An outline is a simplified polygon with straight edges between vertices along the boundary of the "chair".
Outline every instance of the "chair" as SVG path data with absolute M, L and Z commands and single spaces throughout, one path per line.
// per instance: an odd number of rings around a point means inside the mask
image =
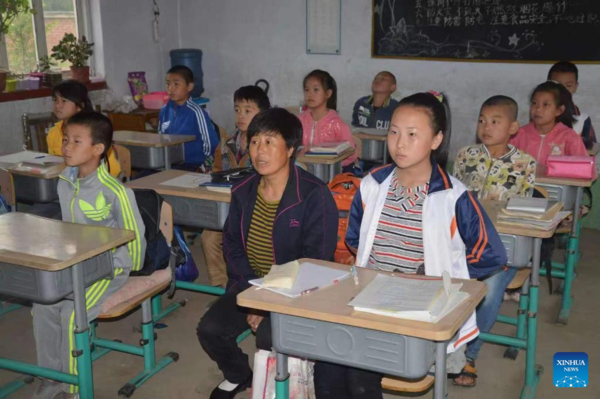
M 113 350 L 144 357 L 144 370 L 119 390 L 119 396 L 131 397 L 136 389 L 166 366 L 178 360 L 179 356 L 175 351 L 168 353 L 156 362 L 155 355 L 155 341 L 157 336 L 154 330 L 154 324 L 152 308 L 157 297 L 171 285 L 172 275 L 171 267 L 154 272 L 151 276 L 135 277 L 130 277 L 121 289 L 111 296 L 104 302 L 101 313 L 96 320 L 109 320 L 120 317 L 141 305 L 142 309 L 142 338 L 140 342 L 141 348 L 137 346 L 100 338 L 96 336 L 97 321 L 91 323 L 92 341 L 95 347 L 92 357 L 94 361 Z M 173 213 L 172 208 L 167 202 L 163 202 L 161 210 L 160 229 L 170 246 L 173 239 Z M 175 255 L 171 254 L 170 266 L 174 266 Z
M 22 117 L 22 122 L 24 138 L 24 149 L 47 153 L 48 149 L 46 138 L 47 132 L 57 121 L 57 119 L 52 112 L 46 113 L 24 113 Z
M 405 392 L 416 393 L 423 392 L 427 390 L 434 384 L 435 378 L 430 375 L 426 375 L 425 377 L 419 380 L 409 380 L 403 379 L 399 377 L 385 376 L 382 380 L 382 388 L 388 390 L 396 392 Z
M 5 200 L 11 208 L 12 211 L 16 211 L 16 207 L 17 205 L 15 193 L 14 181 L 13 177 L 11 173 L 4 169 L 0 169 L 0 193 Z
M 121 145 L 113 144 L 113 148 L 115 152 L 120 165 L 121 170 L 125 178 L 125 181 L 130 181 L 131 177 L 131 157 L 129 149 Z

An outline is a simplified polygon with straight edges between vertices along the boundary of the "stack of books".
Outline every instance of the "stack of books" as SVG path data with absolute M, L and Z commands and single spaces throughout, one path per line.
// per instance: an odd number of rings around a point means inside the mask
M 350 142 L 333 142 L 329 143 L 322 143 L 317 146 L 311 148 L 305 155 L 310 156 L 338 155 L 342 153 L 351 147 Z
M 508 202 L 505 208 L 501 209 L 497 216 L 498 222 L 507 225 L 517 225 L 545 231 L 549 231 L 555 227 L 565 218 L 571 213 L 566 211 L 561 211 L 562 206 L 559 202 L 549 200 L 545 198 L 512 197 Z

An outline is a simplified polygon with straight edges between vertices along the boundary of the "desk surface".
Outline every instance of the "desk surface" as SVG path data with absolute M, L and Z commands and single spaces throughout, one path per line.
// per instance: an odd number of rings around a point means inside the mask
M 600 143 L 594 143 L 592 147 L 593 148 L 591 148 L 587 150 L 589 155 L 595 157 L 599 152 L 600 154 Z
M 505 234 L 512 234 L 522 236 L 537 238 L 548 238 L 553 236 L 557 227 L 547 231 L 539 230 L 523 226 L 506 225 L 498 222 L 497 217 L 499 211 L 506 206 L 506 201 L 500 201 L 482 200 L 481 203 L 485 211 L 491 220 L 498 233 Z
M 322 164 L 331 165 L 342 161 L 350 156 L 355 152 L 355 148 L 349 148 L 338 155 L 310 156 L 305 156 L 306 150 L 300 151 L 297 157 L 297 161 L 304 163 L 317 164 Z
M 177 170 L 166 170 L 158 173 L 128 182 L 125 186 L 133 189 L 135 188 L 152 189 L 162 195 L 169 195 L 196 199 L 209 200 L 229 203 L 231 198 L 231 194 L 211 191 L 204 187 L 187 188 L 163 185 L 161 183 L 178 177 L 192 172 Z
M 146 147 L 152 147 L 159 148 L 173 146 L 196 140 L 193 135 L 178 135 L 162 134 L 128 131 L 121 130 L 119 131 L 115 131 L 113 137 L 113 141 L 115 144 L 124 145 Z
M 47 168 L 39 169 L 32 167 L 21 167 L 8 169 L 9 172 L 14 175 L 19 175 L 33 177 L 43 179 L 50 179 L 57 178 L 67 165 L 64 164 L 58 164 Z
M 257 287 L 252 287 L 237 296 L 238 305 L 251 308 L 295 316 L 399 334 L 437 341 L 443 341 L 450 340 L 472 313 L 476 306 L 483 298 L 487 289 L 485 284 L 477 281 L 461 280 L 463 284 L 461 291 L 470 293 L 470 298 L 456 309 L 440 321 L 434 324 L 383 316 L 362 312 L 357 312 L 347 304 L 370 283 L 377 273 L 386 273 L 358 267 L 359 285 L 355 285 L 352 278 L 345 279 L 334 285 L 297 298 L 289 298 L 267 290 L 257 290 Z M 311 262 L 334 268 L 338 268 L 347 270 L 349 266 L 322 261 L 310 260 Z M 414 276 L 420 278 L 424 276 Z
M 57 271 L 62 270 L 134 239 L 135 235 L 133 231 L 77 224 L 48 219 L 24 213 L 15 212 L 5 214 L 0 216 L 0 262 L 4 262 L 47 271 Z
M 538 165 L 536 171 L 535 183 L 539 183 L 548 184 L 569 186 L 580 187 L 589 187 L 593 184 L 594 180 L 592 179 L 576 179 L 568 178 L 550 177 L 546 176 L 546 167 L 542 165 Z

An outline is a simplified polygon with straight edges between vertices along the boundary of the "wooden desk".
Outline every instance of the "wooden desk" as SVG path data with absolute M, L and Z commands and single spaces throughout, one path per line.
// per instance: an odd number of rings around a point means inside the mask
M 217 230 L 222 230 L 224 222 L 229 212 L 229 206 L 231 194 L 211 191 L 204 187 L 187 188 L 171 186 L 160 184 L 167 181 L 192 172 L 176 170 L 168 170 L 128 182 L 126 186 L 133 189 L 138 188 L 152 189 L 160 194 L 172 205 L 174 214 L 174 224 Z
M 16 212 L 0 216 L 0 273 L 3 277 L 0 281 L 0 293 L 31 300 L 25 289 L 43 282 L 57 285 L 64 285 L 64 279 L 53 277 L 59 273 L 70 272 L 75 314 L 75 344 L 78 354 L 77 375 L 50 370 L 10 359 L 0 358 L 0 368 L 22 373 L 47 377 L 71 384 L 77 384 L 80 388 L 80 398 L 85 399 L 93 399 L 93 378 L 91 366 L 90 338 L 85 297 L 85 288 L 88 262 L 96 260 L 103 268 L 107 266 L 112 270 L 112 257 L 110 250 L 133 239 L 136 235 L 131 231 L 75 224 L 48 219 Z M 18 285 L 10 285 L 15 270 L 21 268 L 16 279 Z M 30 282 L 25 277 L 36 273 Z
M 299 162 L 306 164 L 307 170 L 319 178 L 326 183 L 330 182 L 335 175 L 341 173 L 342 169 L 341 162 L 353 154 L 354 154 L 355 150 L 354 148 L 349 148 L 338 155 L 306 156 L 305 154 L 307 150 L 300 151 L 296 159 Z
M 385 273 L 358 267 L 359 285 L 355 285 L 353 279 L 344 279 L 337 284 L 298 298 L 290 298 L 265 290 L 258 290 L 255 286 L 238 295 L 237 301 L 240 306 L 272 312 L 276 315 L 285 315 L 371 330 L 379 331 L 427 340 L 436 342 L 436 363 L 435 398 L 445 397 L 446 374 L 446 345 L 472 313 L 485 294 L 487 288 L 485 284 L 477 281 L 461 280 L 463 284 L 461 290 L 470 293 L 470 298 L 438 323 L 434 324 L 382 316 L 361 312 L 356 312 L 348 304 L 352 298 L 362 291 L 378 273 Z M 349 266 L 310 259 L 310 262 L 334 268 L 347 270 Z M 277 352 L 277 362 L 287 364 L 287 355 Z M 282 370 L 278 369 L 278 380 L 284 380 L 287 369 Z
M 498 233 L 503 234 L 508 234 L 536 238 L 548 238 L 553 236 L 556 228 L 546 231 L 531 228 L 523 226 L 509 225 L 498 223 L 497 216 L 501 209 L 505 208 L 507 202 L 503 201 L 481 200 L 480 202 L 484 208 L 485 211 L 492 221 Z
M 143 108 L 139 108 L 127 114 L 112 112 L 108 112 L 107 115 L 113 124 L 113 128 L 115 131 L 120 130 L 128 130 L 142 132 L 149 132 L 156 131 L 158 124 L 159 114 L 159 110 L 148 110 Z M 153 128 L 153 130 L 147 130 L 147 124 L 150 124 Z
M 21 167 L 19 162 L 0 162 L 0 167 L 6 168 L 13 176 L 15 190 L 15 194 L 17 201 L 37 203 L 46 203 L 56 201 L 58 197 L 57 189 L 58 177 L 65 167 L 65 163 L 44 168 L 28 167 Z M 33 154 L 41 154 L 33 152 Z
M 120 130 L 114 132 L 113 138 L 113 142 L 129 149 L 131 156 L 131 163 L 133 168 L 148 169 L 170 169 L 172 164 L 184 161 L 184 143 L 195 140 L 195 136 L 191 135 L 173 135 L 159 134 Z
M 363 143 L 363 150 L 361 156 L 362 159 L 378 161 L 382 161 L 385 165 L 388 161 L 387 135 L 388 131 L 387 129 L 379 129 L 359 127 L 352 127 L 353 136 L 359 138 Z

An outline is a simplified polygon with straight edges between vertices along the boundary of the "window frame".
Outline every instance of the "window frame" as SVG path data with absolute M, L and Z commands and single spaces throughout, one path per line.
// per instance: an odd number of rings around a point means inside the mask
M 36 52 L 38 59 L 43 56 L 51 54 L 51 49 L 48 49 L 47 44 L 42 0 L 31 0 L 31 8 L 36 11 L 32 16 L 33 27 L 35 40 Z M 90 7 L 89 0 L 75 0 L 75 15 L 78 37 L 86 36 L 88 39 L 92 37 L 91 33 L 90 12 Z M 0 41 L 0 67 L 10 71 L 6 41 L 3 36 Z M 94 56 L 92 56 L 89 62 L 90 66 L 94 64 Z

